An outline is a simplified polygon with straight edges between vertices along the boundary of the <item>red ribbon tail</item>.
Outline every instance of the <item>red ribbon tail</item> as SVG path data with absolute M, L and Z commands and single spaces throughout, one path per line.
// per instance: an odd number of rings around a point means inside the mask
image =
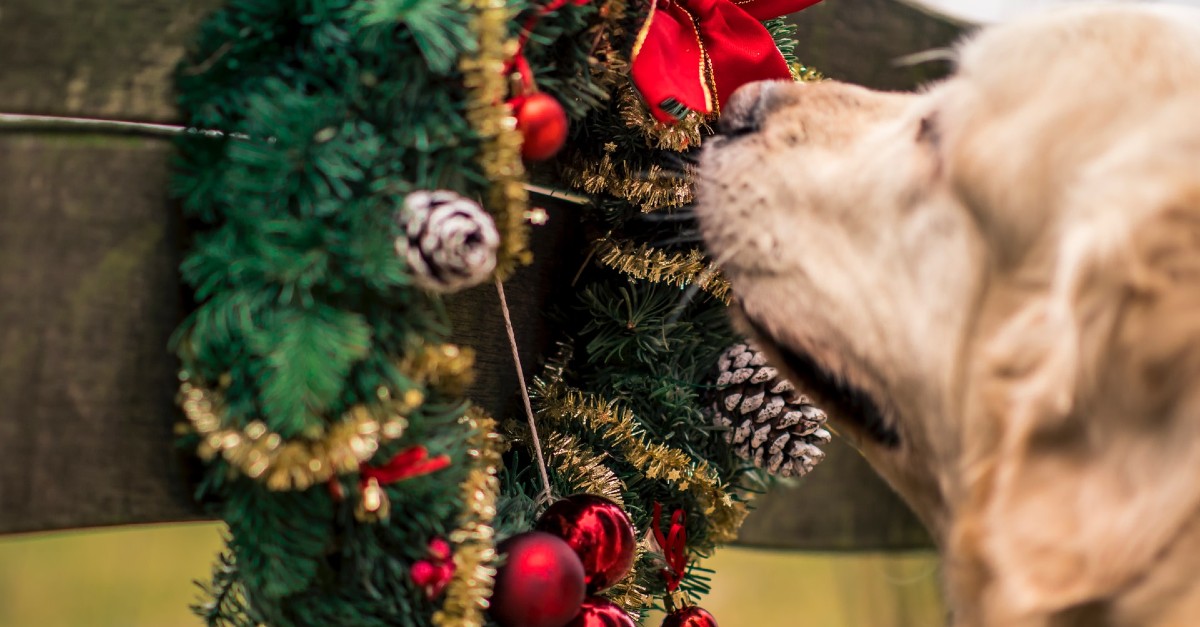
M 428 458 L 428 451 L 424 446 L 418 445 L 400 452 L 382 466 L 377 467 L 364 465 L 360 469 L 361 476 L 360 480 L 364 483 L 371 479 L 375 479 L 381 484 L 387 484 L 438 471 L 450 465 L 451 459 L 446 455 L 439 455 L 432 458 Z

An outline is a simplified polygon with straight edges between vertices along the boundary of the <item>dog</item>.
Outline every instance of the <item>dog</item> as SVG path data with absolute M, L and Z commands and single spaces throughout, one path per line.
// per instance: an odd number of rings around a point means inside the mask
M 1159 5 L 1089 5 L 1061 8 L 982 30 L 955 49 L 955 73 L 917 93 L 882 93 L 834 81 L 750 83 L 733 94 L 699 159 L 696 210 L 706 247 L 734 288 L 734 316 L 795 382 L 828 409 L 833 422 L 927 524 L 941 552 L 951 624 L 965 627 L 1200 626 L 1200 10 Z

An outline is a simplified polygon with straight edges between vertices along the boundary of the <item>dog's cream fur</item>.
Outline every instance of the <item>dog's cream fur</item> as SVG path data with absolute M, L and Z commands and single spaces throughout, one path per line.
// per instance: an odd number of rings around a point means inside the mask
M 730 278 L 740 310 L 776 356 L 805 355 L 824 373 L 873 400 L 900 443 L 890 447 L 860 428 L 850 405 L 834 394 L 823 398 L 840 427 L 925 520 L 943 551 L 947 593 L 955 626 L 1200 626 L 1200 10 L 1096 6 L 1059 10 L 985 31 L 960 47 L 957 74 L 919 94 L 885 94 L 834 82 L 814 84 L 757 83 L 740 90 L 725 109 L 725 134 L 711 141 L 702 155 L 698 209 L 706 242 Z

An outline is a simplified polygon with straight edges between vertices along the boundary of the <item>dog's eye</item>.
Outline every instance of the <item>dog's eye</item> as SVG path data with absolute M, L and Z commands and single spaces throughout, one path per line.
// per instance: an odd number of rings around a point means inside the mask
M 931 113 L 922 117 L 919 123 L 916 139 L 919 143 L 927 143 L 933 146 L 937 146 L 940 141 L 940 137 L 936 114 Z

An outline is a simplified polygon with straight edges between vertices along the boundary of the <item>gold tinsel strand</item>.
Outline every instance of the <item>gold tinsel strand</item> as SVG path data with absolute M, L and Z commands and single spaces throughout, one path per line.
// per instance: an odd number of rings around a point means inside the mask
M 790 69 L 793 79 L 798 82 L 819 82 L 825 80 L 824 75 L 817 69 L 797 62 L 790 65 Z
M 700 145 L 703 131 L 706 127 L 708 121 L 704 115 L 695 111 L 689 111 L 674 124 L 665 124 L 654 118 L 644 101 L 638 94 L 631 81 L 627 81 L 618 88 L 618 109 L 622 120 L 626 126 L 640 130 L 651 146 L 658 149 L 682 152 Z
M 680 287 L 694 284 L 728 305 L 731 287 L 729 283 L 698 249 L 691 249 L 684 253 L 668 253 L 643 244 L 635 244 L 603 237 L 593 242 L 597 256 L 602 263 L 636 278 L 657 283 L 666 283 Z
M 508 37 L 509 23 L 515 16 L 504 0 L 464 0 L 464 9 L 472 13 L 470 28 L 477 43 L 476 54 L 463 56 L 460 61 L 464 84 L 468 91 L 466 118 L 481 141 L 479 162 L 485 177 L 490 183 L 485 205 L 493 214 L 502 236 L 501 248 L 498 253 L 496 275 L 502 280 L 508 277 L 517 266 L 529 263 L 532 257 L 528 244 L 528 232 L 525 222 L 528 194 L 524 186 L 525 171 L 521 158 L 522 137 L 516 128 L 516 120 L 505 101 L 507 93 L 507 78 L 504 74 L 505 64 L 516 51 L 516 41 Z
M 423 399 L 406 395 L 406 399 L 392 400 L 381 387 L 381 406 L 376 409 L 357 404 L 339 421 L 329 426 L 319 439 L 298 438 L 287 440 L 272 431 L 261 421 L 252 421 L 243 429 L 222 426 L 224 411 L 222 394 L 191 382 L 189 376 L 183 373 L 178 400 L 188 421 L 186 426 L 202 437 L 196 453 L 207 462 L 220 455 L 229 463 L 232 470 L 261 481 L 271 490 L 302 490 L 342 474 L 354 472 L 377 451 L 380 443 L 400 438 L 407 426 L 405 415 L 417 407 Z
M 450 541 L 456 546 L 453 556 L 455 572 L 446 589 L 442 608 L 433 615 L 433 624 L 444 627 L 482 627 L 486 622 L 484 613 L 488 607 L 496 573 L 495 533 L 492 522 L 496 514 L 496 500 L 500 487 L 497 476 L 504 444 L 495 429 L 496 421 L 473 407 L 460 421 L 474 433 L 468 454 L 474 461 L 474 466 L 460 486 L 460 492 L 465 503 L 458 528 L 450 534 Z
M 628 6 L 627 0 L 610 0 L 601 5 L 599 12 L 602 21 L 597 25 L 598 32 L 595 37 L 595 44 L 592 51 L 591 73 L 594 83 L 606 92 L 612 92 L 617 86 L 628 82 L 629 66 L 625 56 L 613 45 L 613 41 L 623 41 L 625 30 L 623 26 Z
M 636 549 L 634 560 L 634 567 L 629 574 L 603 593 L 606 598 L 623 609 L 636 624 L 640 620 L 642 611 L 650 609 L 654 602 L 654 598 L 637 582 L 640 572 L 637 567 L 642 561 L 642 557 L 646 551 L 644 547 L 639 545 Z
M 618 146 L 611 142 L 604 145 L 604 153 L 599 159 L 577 152 L 564 155 L 560 171 L 565 181 L 571 186 L 588 194 L 608 193 L 638 205 L 643 212 L 650 212 L 669 207 L 679 207 L 691 203 L 694 197 L 691 182 L 694 174 L 690 168 L 684 173 L 667 170 L 656 164 L 651 165 L 643 170 L 631 170 L 628 163 L 612 158 Z
M 452 344 L 432 344 L 422 343 L 408 351 L 399 366 L 402 372 L 415 380 L 423 382 L 448 396 L 461 396 L 465 390 L 474 380 L 474 363 L 475 353 L 473 349 Z
M 614 451 L 649 478 L 663 480 L 680 491 L 689 492 L 696 498 L 708 520 L 708 539 L 715 544 L 733 541 L 748 511 L 745 504 L 736 500 L 726 490 L 714 469 L 704 460 L 696 461 L 683 451 L 658 444 L 647 443 L 633 413 L 611 401 L 559 384 L 548 383 L 538 380 L 534 385 L 538 400 L 537 414 L 542 418 L 557 422 L 577 421 L 603 437 Z
M 546 440 L 547 461 L 557 472 L 558 477 L 569 485 L 571 493 L 585 493 L 605 497 L 624 508 L 623 493 L 626 485 L 604 463 L 604 457 L 594 453 L 572 436 L 557 431 Z

